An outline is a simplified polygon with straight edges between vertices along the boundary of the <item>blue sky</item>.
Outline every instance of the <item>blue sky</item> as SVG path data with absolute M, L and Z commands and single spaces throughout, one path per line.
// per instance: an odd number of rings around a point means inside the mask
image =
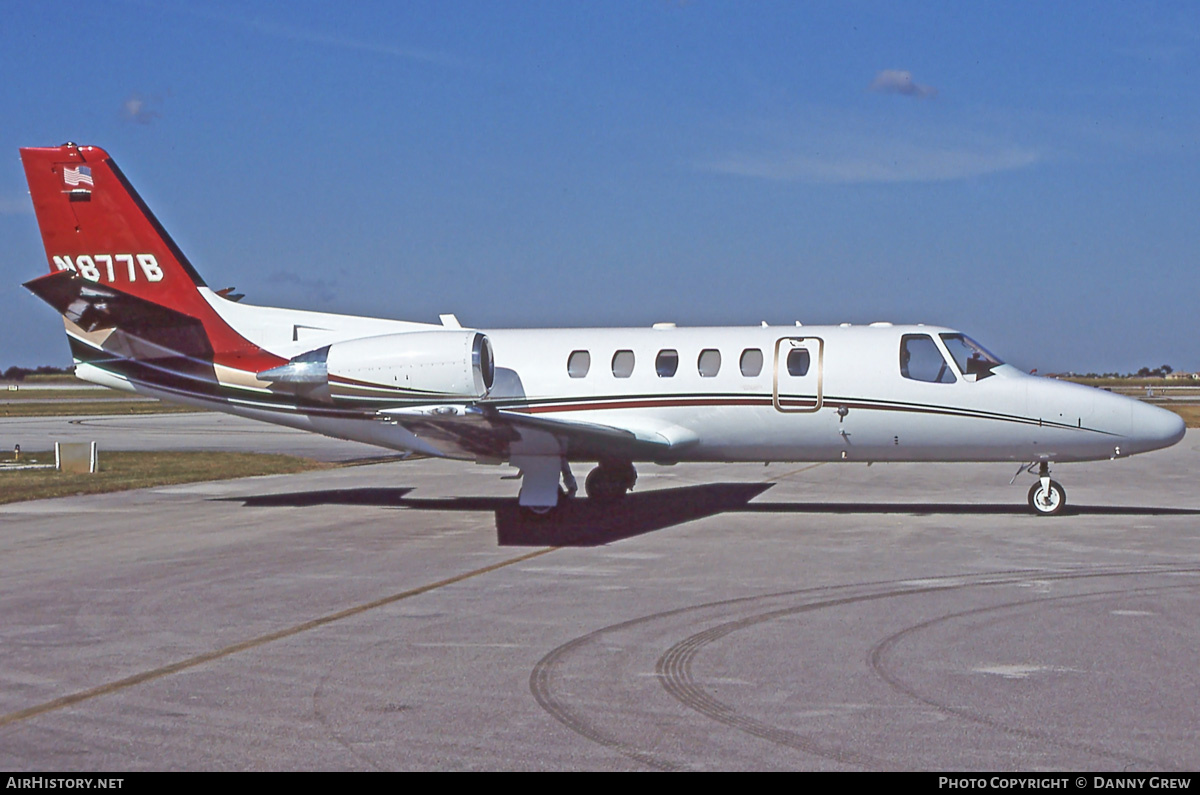
M 544 2 L 279 4 L 119 2 L 61 7 L 35 2 L 3 3 L 0 153 L 0 366 L 70 363 L 59 320 L 19 285 L 47 268 L 16 149 L 73 140 L 107 148 L 212 287 L 236 286 L 253 303 L 432 321 L 443 311 L 477 327 L 684 324 L 928 322 L 961 328 L 1013 363 L 1042 370 L 1132 370 L 1144 365 L 1200 370 L 1196 307 L 1200 292 L 1200 6 L 1193 3 L 1090 3 Z

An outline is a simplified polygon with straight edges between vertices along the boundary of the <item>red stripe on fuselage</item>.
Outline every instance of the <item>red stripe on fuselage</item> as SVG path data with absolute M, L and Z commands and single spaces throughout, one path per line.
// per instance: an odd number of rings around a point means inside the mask
M 644 398 L 627 400 L 615 399 L 596 401 L 582 401 L 573 403 L 513 408 L 512 411 L 532 414 L 613 409 L 731 406 L 771 406 L 774 402 L 769 398 L 691 398 L 668 397 L 660 399 Z M 790 400 L 782 400 L 781 404 L 791 406 L 809 406 L 814 405 L 812 401 Z

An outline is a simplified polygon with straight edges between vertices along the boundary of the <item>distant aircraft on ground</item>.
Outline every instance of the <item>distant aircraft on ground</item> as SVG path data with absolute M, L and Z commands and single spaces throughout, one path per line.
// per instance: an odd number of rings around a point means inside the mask
M 1004 363 L 966 335 L 945 327 L 913 325 L 676 328 L 672 323 L 646 328 L 485 330 L 464 328 L 449 314 L 438 325 L 245 305 L 209 288 L 104 150 L 71 144 L 20 150 L 51 272 L 24 285 L 63 315 L 78 378 L 114 388 L 412 453 L 514 465 L 523 475 L 518 504 L 534 513 L 547 513 L 576 488 L 570 462 L 598 462 L 585 481 L 590 500 L 619 500 L 634 486 L 638 462 L 1018 462 L 1036 476 L 1027 500 L 1037 514 L 1057 514 L 1066 504 L 1065 490 L 1049 476 L 1050 463 L 1119 458 L 1172 445 L 1184 437 L 1184 422 L 1171 412 L 1100 390 L 1025 374 Z

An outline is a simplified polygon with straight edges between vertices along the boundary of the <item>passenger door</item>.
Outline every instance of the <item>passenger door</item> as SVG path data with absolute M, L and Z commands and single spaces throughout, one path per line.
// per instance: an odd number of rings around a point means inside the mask
M 819 411 L 823 404 L 823 369 L 824 343 L 822 338 L 797 336 L 779 338 L 774 345 L 773 368 L 773 405 L 777 411 L 788 413 L 811 413 Z

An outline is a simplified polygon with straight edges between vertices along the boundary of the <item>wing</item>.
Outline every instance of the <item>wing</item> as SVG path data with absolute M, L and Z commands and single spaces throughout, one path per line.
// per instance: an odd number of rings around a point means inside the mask
M 558 446 L 556 453 L 577 460 L 596 460 L 614 458 L 636 461 L 670 462 L 676 459 L 681 451 L 699 442 L 695 434 L 677 426 L 641 423 L 637 428 L 546 418 L 481 404 L 472 406 L 442 406 L 430 408 L 401 408 L 381 411 L 380 415 L 395 422 L 453 457 L 473 457 L 479 459 L 506 460 L 526 446 L 539 446 L 543 452 L 548 439 Z

